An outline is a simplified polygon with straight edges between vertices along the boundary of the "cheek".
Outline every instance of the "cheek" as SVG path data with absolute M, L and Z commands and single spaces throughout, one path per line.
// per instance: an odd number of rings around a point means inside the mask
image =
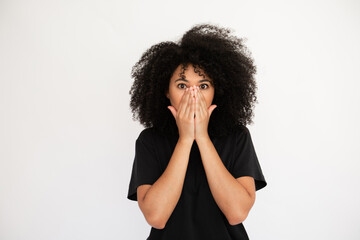
M 172 102 L 174 106 L 176 109 L 176 111 L 179 107 L 183 94 L 183 92 L 179 91 L 175 91 L 177 92 L 173 92 L 172 95 Z
M 205 94 L 203 93 L 205 100 L 208 108 L 209 107 L 210 107 L 212 103 L 214 95 L 214 94 L 212 91 L 211 93 L 207 93 Z
M 182 93 L 181 91 L 177 93 L 176 96 L 176 102 L 177 106 L 179 106 L 183 96 L 183 91 Z

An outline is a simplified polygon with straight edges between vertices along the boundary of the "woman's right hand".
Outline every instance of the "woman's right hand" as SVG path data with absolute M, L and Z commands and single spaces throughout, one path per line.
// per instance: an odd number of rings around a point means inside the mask
M 179 104 L 179 106 L 177 110 L 172 106 L 168 106 L 168 108 L 172 113 L 176 121 L 177 126 L 179 131 L 179 138 L 194 141 L 195 139 L 195 123 L 194 119 L 195 109 L 195 101 L 192 88 L 187 88 L 184 93 Z

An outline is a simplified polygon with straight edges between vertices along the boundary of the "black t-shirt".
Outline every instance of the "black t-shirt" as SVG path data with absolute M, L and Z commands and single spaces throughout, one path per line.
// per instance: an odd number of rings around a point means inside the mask
M 197 240 L 201 239 L 212 240 L 241 240 L 249 239 L 245 229 L 242 223 L 235 225 L 230 225 L 228 221 L 216 203 L 211 193 L 208 183 L 198 147 L 196 141 L 194 141 L 191 149 L 188 166 L 181 195 L 179 200 L 172 214 L 163 229 L 157 229 L 152 227 L 150 234 L 147 240 Z M 178 139 L 178 135 L 166 135 L 160 133 L 153 128 L 145 128 L 139 135 L 135 144 L 135 154 L 127 199 L 137 201 L 137 187 L 143 184 L 153 184 L 162 174 L 165 170 L 169 162 L 176 145 Z M 242 176 L 250 176 L 254 178 L 256 187 L 256 191 L 265 187 L 267 184 L 264 177 L 253 145 L 250 133 L 247 127 L 243 126 L 238 126 L 235 131 L 227 136 L 217 137 L 210 137 L 224 165 L 235 179 Z

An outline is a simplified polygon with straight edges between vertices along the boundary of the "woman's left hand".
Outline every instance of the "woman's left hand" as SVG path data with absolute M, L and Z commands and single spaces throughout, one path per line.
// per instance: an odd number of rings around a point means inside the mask
M 196 87 L 195 92 L 195 140 L 201 138 L 205 137 L 209 137 L 208 132 L 208 125 L 210 117 L 213 111 L 217 106 L 216 105 L 212 105 L 208 108 L 204 97 L 202 93 L 198 87 Z

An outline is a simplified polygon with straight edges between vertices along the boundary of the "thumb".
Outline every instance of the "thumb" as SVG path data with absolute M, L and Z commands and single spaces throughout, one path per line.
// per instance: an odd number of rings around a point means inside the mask
M 166 107 L 170 110 L 175 119 L 176 119 L 176 113 L 177 113 L 176 109 L 172 106 L 170 106 Z
M 211 105 L 209 108 L 209 115 L 210 117 L 213 111 L 217 106 L 218 105 Z

